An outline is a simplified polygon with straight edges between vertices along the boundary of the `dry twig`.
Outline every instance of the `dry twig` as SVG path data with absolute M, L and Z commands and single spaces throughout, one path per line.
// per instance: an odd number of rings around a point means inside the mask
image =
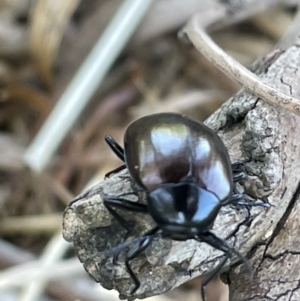
M 300 100 L 280 91 L 277 89 L 266 83 L 229 56 L 214 43 L 199 24 L 199 19 L 196 14 L 188 23 L 185 28 L 184 31 L 197 49 L 199 51 L 213 64 L 220 69 L 231 78 L 237 81 L 245 88 L 252 93 L 275 106 L 280 106 L 299 115 L 300 115 Z

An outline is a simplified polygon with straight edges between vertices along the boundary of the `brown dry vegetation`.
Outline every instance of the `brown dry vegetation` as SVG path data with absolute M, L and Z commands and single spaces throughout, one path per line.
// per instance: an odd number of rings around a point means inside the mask
M 96 172 L 103 178 L 104 174 L 120 164 L 104 142 L 103 136 L 109 133 L 120 143 L 127 124 L 143 115 L 164 111 L 178 111 L 203 121 L 234 93 L 238 91 L 239 87 L 206 61 L 193 47 L 183 44 L 177 37 L 178 30 L 195 10 L 185 12 L 172 6 L 173 1 L 163 1 L 173 13 L 166 22 L 157 12 L 147 17 L 148 31 L 142 26 L 123 52 L 62 144 L 43 174 L 37 174 L 24 166 L 23 155 L 68 83 L 122 1 L 87 0 L 83 1 L 40 1 L 18 0 L 10 1 L 0 0 L 0 189 L 0 269 L 0 300 L 31 300 L 29 290 L 36 283 L 42 287 L 38 300 L 117 300 L 117 294 L 99 289 L 73 257 L 71 246 L 67 249 L 61 240 L 62 213 L 69 201 L 83 189 Z M 292 5 L 273 6 L 266 1 L 266 7 L 254 15 L 245 13 L 239 20 L 230 20 L 233 24 L 210 30 L 212 37 L 225 51 L 246 66 L 270 52 L 279 41 L 294 18 L 295 10 Z M 163 296 L 153 297 L 153 300 L 200 300 L 198 278 Z M 210 301 L 227 300 L 216 288 L 212 282 L 213 289 L 207 293 Z

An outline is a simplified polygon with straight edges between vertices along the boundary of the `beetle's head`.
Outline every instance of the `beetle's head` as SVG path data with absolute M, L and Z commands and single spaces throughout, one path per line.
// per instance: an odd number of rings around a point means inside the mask
M 181 182 L 183 183 L 169 184 L 163 184 L 147 193 L 148 205 L 149 212 L 158 225 L 163 229 L 173 232 L 182 232 L 192 234 L 196 234 L 211 228 L 216 217 L 221 207 L 221 203 L 215 194 L 196 185 L 198 184 L 187 182 Z

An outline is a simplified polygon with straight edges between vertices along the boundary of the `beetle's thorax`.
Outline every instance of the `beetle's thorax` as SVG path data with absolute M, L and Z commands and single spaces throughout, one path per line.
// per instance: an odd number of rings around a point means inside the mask
M 165 235 L 177 240 L 186 239 L 211 228 L 216 217 L 221 207 L 221 202 L 214 194 L 198 186 L 194 183 L 188 182 L 181 182 L 183 183 L 161 185 L 153 190 L 147 193 L 148 208 L 149 212 L 155 221 L 165 234 Z

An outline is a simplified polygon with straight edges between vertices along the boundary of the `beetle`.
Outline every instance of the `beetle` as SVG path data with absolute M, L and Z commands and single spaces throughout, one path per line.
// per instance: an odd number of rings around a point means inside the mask
M 154 237 L 159 236 L 180 241 L 191 239 L 206 243 L 224 252 L 226 256 L 219 264 L 205 279 L 202 284 L 201 293 L 205 301 L 205 287 L 221 269 L 229 258 L 234 254 L 251 270 L 247 259 L 225 241 L 214 234 L 210 231 L 219 212 L 222 207 L 231 204 L 265 206 L 265 203 L 254 203 L 244 200 L 243 195 L 233 193 L 234 183 L 245 178 L 245 173 L 240 171 L 240 162 L 231 164 L 227 149 L 216 133 L 206 126 L 183 115 L 174 113 L 161 113 L 142 117 L 129 125 L 124 136 L 124 149 L 110 136 L 106 135 L 105 140 L 113 151 L 125 164 L 116 170 L 127 168 L 132 179 L 146 194 L 147 204 L 136 203 L 119 197 L 104 197 L 104 203 L 109 211 L 129 233 L 131 228 L 126 221 L 115 211 L 114 207 L 132 211 L 150 214 L 157 226 L 134 241 L 138 245 L 126 254 L 125 265 L 135 285 L 130 294 L 134 294 L 141 284 L 128 263 L 137 256 L 149 246 Z M 112 250 L 115 263 L 119 252 L 128 246 L 128 242 L 124 242 Z

